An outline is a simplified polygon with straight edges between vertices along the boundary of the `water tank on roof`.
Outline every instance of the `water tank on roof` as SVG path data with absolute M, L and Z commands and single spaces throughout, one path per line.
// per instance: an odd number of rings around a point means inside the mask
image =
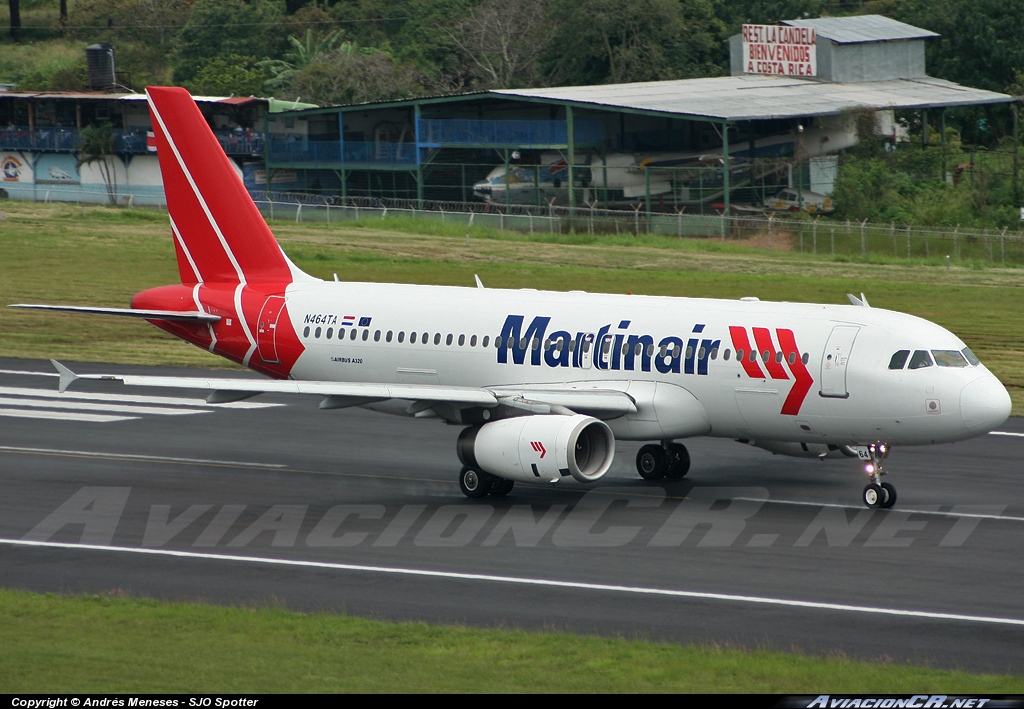
M 114 46 L 108 42 L 91 45 L 86 48 L 88 81 L 90 90 L 102 90 L 110 88 L 117 84 Z

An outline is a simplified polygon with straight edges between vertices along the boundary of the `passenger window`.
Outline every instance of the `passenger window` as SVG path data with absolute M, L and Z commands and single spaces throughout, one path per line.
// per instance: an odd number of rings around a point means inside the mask
M 981 364 L 979 359 L 974 355 L 970 348 L 965 347 L 962 351 L 962 353 L 970 364 L 974 366 Z
M 809 355 L 808 353 L 804 353 L 802 357 L 802 364 L 807 365 L 809 361 Z
M 499 336 L 495 338 L 495 347 L 499 349 L 502 347 L 502 338 Z
M 783 354 L 780 350 L 776 354 L 775 359 L 776 363 L 780 363 L 782 362 Z
M 464 334 L 460 334 L 458 340 L 458 344 L 460 347 L 465 345 L 465 336 Z
M 770 357 L 770 351 L 766 349 L 762 352 L 762 356 L 763 362 L 767 363 L 769 361 Z
M 724 351 L 723 358 L 727 362 L 730 358 L 731 354 L 731 350 L 728 348 Z
M 410 343 L 412 344 L 416 344 L 418 336 L 418 333 L 414 331 L 410 335 Z M 401 335 L 399 341 L 401 342 Z
M 362 335 L 362 339 L 363 341 L 367 341 L 369 336 L 369 331 L 368 329 L 363 331 Z
M 436 333 L 434 339 L 434 343 L 435 345 L 439 345 L 441 340 L 441 333 Z
M 400 331 L 398 334 L 398 338 L 397 339 L 398 343 L 403 343 L 404 339 L 404 331 Z
M 742 349 L 738 349 L 736 353 L 736 357 L 737 361 L 742 361 L 745 353 L 746 352 Z
M 310 333 L 310 327 L 306 326 L 303 331 L 303 336 L 304 338 L 308 338 Z
M 795 364 L 797 357 L 797 353 L 795 352 L 790 352 L 788 356 L 788 361 L 790 365 Z
M 687 361 L 693 357 L 693 347 L 689 345 L 686 349 L 686 353 L 685 353 Z
M 910 355 L 910 350 L 900 350 L 893 354 L 889 363 L 888 368 L 890 370 L 902 370 L 904 367 Z
M 448 334 L 446 340 L 446 344 L 447 346 L 451 346 L 453 342 L 454 337 L 452 334 Z
M 381 338 L 381 332 L 380 330 L 376 330 L 374 334 L 374 340 L 375 342 L 379 342 Z
M 355 340 L 357 336 L 357 332 L 354 328 L 351 332 L 350 336 L 350 340 Z M 340 336 L 339 339 L 341 339 Z
M 486 348 L 488 346 L 489 336 L 484 336 L 482 342 L 482 346 Z
M 317 327 L 314 332 L 314 337 L 318 339 L 321 337 L 321 332 L 322 332 L 320 327 Z
M 932 354 L 934 358 L 936 365 L 940 367 L 954 367 L 961 368 L 969 366 L 967 361 L 959 351 L 955 350 L 932 350 Z
M 326 333 L 325 335 L 326 339 L 331 339 L 333 335 L 333 328 L 327 328 Z
M 932 366 L 932 361 L 931 356 L 927 350 L 916 350 L 913 354 L 910 360 L 909 369 L 913 370 Z
M 472 335 L 470 339 L 470 346 L 475 347 L 477 346 L 477 337 L 476 335 Z

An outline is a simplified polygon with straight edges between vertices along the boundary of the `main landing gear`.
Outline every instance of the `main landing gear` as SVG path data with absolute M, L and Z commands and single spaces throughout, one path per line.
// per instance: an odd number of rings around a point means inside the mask
M 894 486 L 888 483 L 881 483 L 879 478 L 887 472 L 883 469 L 882 462 L 889 454 L 889 447 L 885 444 L 873 444 L 866 447 L 866 455 L 861 452 L 861 457 L 871 461 L 866 464 L 865 469 L 872 481 L 863 489 L 863 500 L 866 506 L 873 509 L 878 508 L 888 509 L 893 507 L 897 498 L 896 490 Z
M 465 466 L 459 473 L 459 483 L 463 494 L 470 498 L 482 498 L 489 494 L 495 496 L 504 496 L 510 493 L 514 486 L 514 481 L 496 476 L 489 473 Z
M 680 479 L 686 475 L 690 467 L 690 458 L 686 447 L 682 444 L 670 441 L 664 441 L 659 444 L 651 444 L 641 447 L 637 454 L 636 463 L 637 470 L 641 477 L 647 480 L 659 480 L 663 478 L 674 480 Z

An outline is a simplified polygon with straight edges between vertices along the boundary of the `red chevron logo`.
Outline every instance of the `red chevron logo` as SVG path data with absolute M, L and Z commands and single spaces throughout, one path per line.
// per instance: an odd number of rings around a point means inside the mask
M 540 458 L 544 458 L 546 454 L 546 449 L 543 444 L 539 441 L 532 441 L 531 446 L 533 450 L 540 453 Z
M 784 415 L 798 415 L 804 401 L 813 384 L 814 380 L 803 361 L 792 330 L 780 328 L 775 330 L 779 346 L 776 348 L 769 329 L 760 327 L 752 328 L 757 350 L 752 347 L 745 327 L 729 326 L 732 342 L 745 373 L 751 378 L 785 380 L 790 378 L 786 372 L 785 365 L 789 367 L 795 381 L 784 403 L 780 413 Z M 764 364 L 764 371 L 760 363 Z

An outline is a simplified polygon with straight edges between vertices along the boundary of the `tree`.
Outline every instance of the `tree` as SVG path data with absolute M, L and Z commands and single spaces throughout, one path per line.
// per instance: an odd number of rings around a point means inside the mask
M 322 35 L 314 33 L 312 29 L 307 29 L 303 40 L 293 36 L 287 37 L 292 49 L 286 56 L 286 60 L 274 59 L 266 59 L 256 65 L 273 77 L 265 81 L 265 88 L 272 94 L 278 90 L 286 88 L 291 81 L 301 70 L 314 63 L 322 60 L 337 48 L 343 37 L 342 31 L 338 30 Z
M 193 80 L 206 64 L 217 57 L 226 58 L 232 56 L 249 57 L 258 60 L 283 52 L 283 37 L 279 35 L 276 28 L 281 15 L 278 5 L 267 0 L 197 0 L 187 22 L 178 35 L 179 44 L 173 61 L 175 82 L 188 82 Z
M 268 75 L 253 58 L 235 55 L 224 57 L 216 57 L 209 62 L 185 85 L 193 94 L 212 96 L 226 96 L 230 95 L 245 96 L 262 95 Z
M 399 63 L 388 53 L 370 48 L 362 48 L 347 42 L 330 54 L 314 62 L 296 74 L 291 80 L 283 98 L 310 100 L 322 104 L 334 104 L 355 103 L 376 100 L 405 98 L 422 92 L 421 76 L 412 67 Z
M 115 157 L 113 156 L 114 140 L 114 129 L 110 123 L 89 125 L 81 130 L 80 137 L 79 153 L 76 163 L 78 167 L 95 163 L 99 163 L 99 170 L 106 186 L 109 201 L 112 206 L 117 206 L 117 190 Z
M 469 16 L 446 32 L 470 64 L 474 88 L 484 89 L 507 88 L 533 85 L 537 77 L 537 63 L 550 38 L 552 31 L 543 0 L 519 0 L 511 3 L 504 0 L 484 0 Z
M 14 42 L 20 43 L 22 36 L 21 31 L 20 0 L 9 0 L 9 15 L 10 19 L 9 23 L 10 31 L 10 35 Z
M 544 55 L 544 66 L 550 83 L 587 84 L 616 83 L 712 76 L 723 73 L 727 64 L 724 24 L 715 16 L 709 0 L 559 0 L 551 7 L 551 15 L 556 24 L 556 29 Z

